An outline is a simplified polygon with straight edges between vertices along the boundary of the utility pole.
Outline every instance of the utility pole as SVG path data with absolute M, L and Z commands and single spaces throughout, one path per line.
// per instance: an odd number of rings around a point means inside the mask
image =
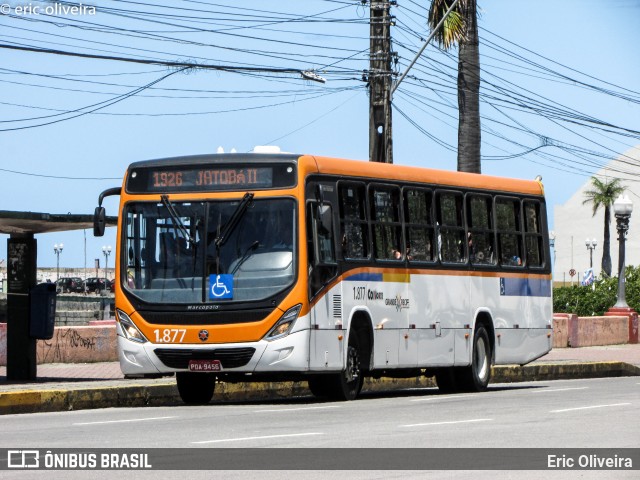
M 397 4 L 395 0 L 370 0 L 370 65 L 368 74 L 370 101 L 369 154 L 370 161 L 386 163 L 393 163 L 391 91 L 392 83 L 392 58 L 394 54 L 391 50 L 391 39 L 390 28 L 392 24 L 392 18 L 390 14 L 390 7 Z

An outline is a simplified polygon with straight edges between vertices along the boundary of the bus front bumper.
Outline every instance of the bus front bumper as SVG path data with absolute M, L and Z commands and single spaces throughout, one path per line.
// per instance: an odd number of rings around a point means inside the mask
M 270 341 L 262 340 L 255 342 L 220 344 L 183 344 L 139 343 L 127 339 L 118 334 L 118 355 L 123 374 L 130 376 L 154 375 L 185 371 L 189 371 L 189 361 L 193 359 L 206 360 L 220 360 L 223 372 L 234 373 L 291 372 L 305 372 L 309 370 L 309 330 L 300 330 L 278 339 Z

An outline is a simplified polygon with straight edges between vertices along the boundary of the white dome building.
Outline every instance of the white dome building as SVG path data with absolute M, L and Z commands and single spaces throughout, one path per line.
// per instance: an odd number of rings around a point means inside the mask
M 565 204 L 554 206 L 554 219 L 555 249 L 552 249 L 552 255 L 555 259 L 553 271 L 554 275 L 554 282 L 576 283 L 583 278 L 584 273 L 589 267 L 590 255 L 585 243 L 586 239 L 598 241 L 593 254 L 593 269 L 597 278 L 600 274 L 604 239 L 604 211 L 601 206 L 595 216 L 592 215 L 592 204 L 582 204 L 586 198 L 585 191 L 593 189 L 590 178 Z M 622 184 L 626 189 L 625 193 L 634 204 L 634 210 L 631 215 L 629 230 L 627 237 L 625 256 L 625 265 L 640 265 L 640 145 L 625 152 L 594 175 L 602 180 L 620 178 Z M 618 242 L 615 216 L 612 207 L 610 230 L 610 251 L 612 263 L 612 276 L 618 276 Z M 573 268 L 578 273 L 572 278 L 569 273 Z

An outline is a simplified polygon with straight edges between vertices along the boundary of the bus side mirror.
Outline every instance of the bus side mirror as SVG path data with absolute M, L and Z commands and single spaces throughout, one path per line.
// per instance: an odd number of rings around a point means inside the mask
M 104 235 L 106 224 L 106 213 L 105 208 L 100 206 L 95 208 L 93 222 L 93 231 L 95 237 L 101 237 Z
M 98 208 L 97 206 L 94 212 L 93 223 L 94 236 L 98 237 L 102 237 L 104 234 L 106 226 L 106 214 L 105 209 L 102 205 L 105 197 L 121 194 L 121 187 L 115 187 L 106 190 L 101 193 L 98 198 Z

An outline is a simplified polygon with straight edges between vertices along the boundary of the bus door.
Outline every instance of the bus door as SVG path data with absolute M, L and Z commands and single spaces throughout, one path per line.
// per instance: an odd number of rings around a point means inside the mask
M 338 270 L 336 256 L 334 218 L 335 210 L 332 200 L 333 186 L 313 183 L 307 185 L 307 197 L 312 196 L 313 200 L 307 201 L 306 210 L 308 271 L 309 295 L 312 307 L 310 311 L 310 369 L 317 371 L 342 369 L 346 350 L 345 342 L 338 340 L 339 336 L 346 338 L 344 330 L 341 288 L 339 284 L 329 288 L 330 282 L 336 277 Z

